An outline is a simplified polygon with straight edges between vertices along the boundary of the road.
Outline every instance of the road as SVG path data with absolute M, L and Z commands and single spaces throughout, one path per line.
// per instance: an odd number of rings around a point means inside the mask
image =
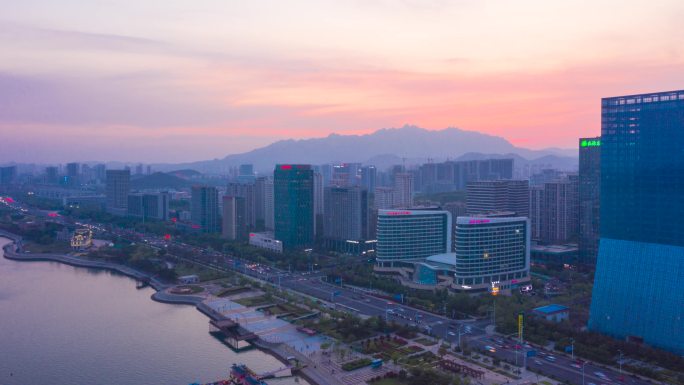
M 538 354 L 526 360 L 527 367 L 548 376 L 577 385 L 597 385 L 616 384 L 645 385 L 651 382 L 628 376 L 622 376 L 615 370 L 602 368 L 594 364 L 572 359 L 554 352 L 547 352 L 540 348 L 528 345 L 516 347 L 516 343 L 499 335 L 488 335 L 485 330 L 490 321 L 470 321 L 456 320 L 443 316 L 417 309 L 367 293 L 356 288 L 325 282 L 323 272 L 292 272 L 263 265 L 218 252 L 200 248 L 149 234 L 143 234 L 127 229 L 113 228 L 107 225 L 75 220 L 58 215 L 51 211 L 34 209 L 18 202 L 9 203 L 1 199 L 0 202 L 16 210 L 62 224 L 68 223 L 89 226 L 96 232 L 108 232 L 115 236 L 135 242 L 143 242 L 157 249 L 171 249 L 183 251 L 188 257 L 174 256 L 220 271 L 227 272 L 234 271 L 267 282 L 277 287 L 283 288 L 318 299 L 325 305 L 343 311 L 365 317 L 378 316 L 400 324 L 418 327 L 423 331 L 454 344 L 458 344 L 459 332 L 469 346 L 486 354 L 522 367 L 525 362 L 524 358 L 528 351 L 533 350 Z

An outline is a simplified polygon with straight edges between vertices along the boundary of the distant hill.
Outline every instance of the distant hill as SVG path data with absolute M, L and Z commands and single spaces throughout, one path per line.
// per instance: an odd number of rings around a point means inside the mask
M 452 128 L 441 130 L 428 130 L 413 126 L 405 126 L 397 129 L 382 129 L 370 134 L 362 135 L 344 135 L 332 134 L 324 138 L 279 141 L 267 146 L 244 153 L 224 157 L 226 158 L 175 165 L 155 165 L 155 169 L 169 170 L 181 168 L 187 168 L 207 173 L 221 173 L 232 167 L 247 163 L 253 164 L 256 170 L 262 172 L 270 172 L 276 163 L 294 163 L 323 164 L 337 161 L 367 163 L 381 167 L 381 163 L 396 163 L 417 164 L 427 162 L 428 158 L 436 160 L 456 159 L 468 153 L 497 154 L 515 154 L 526 160 L 540 158 L 547 155 L 561 157 L 577 153 L 577 151 L 560 149 L 532 150 L 516 147 L 503 138 L 476 132 Z
M 189 179 L 200 177 L 203 175 L 199 172 L 195 170 L 189 169 L 183 169 L 181 170 L 176 170 L 167 172 L 167 174 L 169 174 L 178 177 L 178 178 Z
M 130 183 L 130 187 L 134 190 L 155 189 L 179 189 L 191 186 L 191 182 L 170 174 L 160 172 L 156 172 L 150 175 L 132 176 Z

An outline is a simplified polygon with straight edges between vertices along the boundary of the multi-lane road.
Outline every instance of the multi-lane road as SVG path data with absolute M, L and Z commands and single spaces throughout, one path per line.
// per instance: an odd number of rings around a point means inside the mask
M 155 248 L 172 248 L 183 251 L 188 257 L 181 257 L 220 271 L 235 271 L 269 283 L 277 287 L 315 298 L 327 306 L 363 317 L 378 316 L 400 324 L 414 326 L 425 332 L 454 344 L 458 344 L 460 338 L 467 341 L 469 346 L 495 358 L 522 366 L 526 364 L 528 368 L 568 383 L 587 385 L 617 384 L 644 385 L 651 383 L 628 375 L 622 375 L 615 370 L 603 368 L 591 363 L 573 359 L 569 357 L 528 345 L 520 346 L 515 342 L 497 334 L 487 333 L 485 329 L 490 321 L 476 320 L 456 320 L 421 310 L 351 287 L 326 282 L 322 272 L 291 272 L 269 266 L 261 265 L 217 252 L 204 249 L 152 235 L 136 233 L 130 230 L 112 228 L 103 224 L 89 223 L 78 223 L 91 226 L 98 232 L 109 232 L 113 235 L 137 242 L 144 242 Z M 35 209 L 16 202 L 9 204 L 2 202 L 14 209 L 60 223 L 77 222 L 60 216 L 56 216 L 53 212 Z M 529 351 L 534 351 L 535 356 L 527 357 Z

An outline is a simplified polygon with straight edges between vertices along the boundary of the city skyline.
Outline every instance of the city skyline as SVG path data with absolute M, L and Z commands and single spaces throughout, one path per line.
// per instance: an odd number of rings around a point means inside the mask
M 577 138 L 598 135 L 601 97 L 676 89 L 684 82 L 684 55 L 676 37 L 684 32 L 680 22 L 684 7 L 676 1 L 665 1 L 658 7 L 640 7 L 641 2 L 562 5 L 532 2 L 500 3 L 490 6 L 473 2 L 368 2 L 322 3 L 301 1 L 287 4 L 271 2 L 193 4 L 181 2 L 96 4 L 77 0 L 66 4 L 47 4 L 43 1 L 25 1 L 5 11 L 0 29 L 0 47 L 13 58 L 0 64 L 0 129 L 5 135 L 1 162 L 31 159 L 47 162 L 74 160 L 132 160 L 144 162 L 167 162 L 209 159 L 248 150 L 285 138 L 325 137 L 331 133 L 362 134 L 382 128 L 413 124 L 435 130 L 451 126 L 504 137 L 517 146 L 532 148 L 573 147 Z

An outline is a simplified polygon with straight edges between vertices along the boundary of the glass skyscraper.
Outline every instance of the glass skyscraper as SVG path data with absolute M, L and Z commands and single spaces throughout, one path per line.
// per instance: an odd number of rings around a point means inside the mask
M 684 355 L 684 91 L 607 98 L 602 99 L 600 229 L 600 243 L 589 323 L 589 329 L 620 338 L 633 339 Z
M 284 248 L 295 248 L 308 246 L 312 244 L 314 240 L 314 173 L 310 165 L 297 165 L 283 164 L 276 166 L 274 173 L 274 222 L 275 238 L 283 243 Z
M 598 251 L 600 212 L 600 157 L 601 141 L 599 136 L 594 138 L 581 138 L 579 141 L 579 241 L 579 257 L 580 263 L 587 264 L 595 264 Z

